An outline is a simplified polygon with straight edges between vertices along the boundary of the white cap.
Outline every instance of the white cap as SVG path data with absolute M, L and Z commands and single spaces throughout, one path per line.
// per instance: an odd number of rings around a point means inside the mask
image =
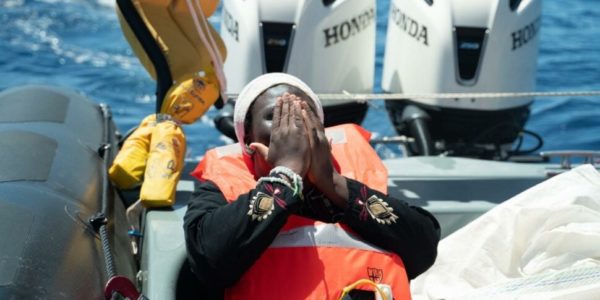
M 246 85 L 239 94 L 235 104 L 234 113 L 234 126 L 237 139 L 243 145 L 245 134 L 245 130 L 244 125 L 247 114 L 250 107 L 257 97 L 270 88 L 277 85 L 284 84 L 295 87 L 301 90 L 312 99 L 317 110 L 316 112 L 322 123 L 324 119 L 324 117 L 322 105 L 318 97 L 306 83 L 294 76 L 283 73 L 267 73 L 256 78 Z

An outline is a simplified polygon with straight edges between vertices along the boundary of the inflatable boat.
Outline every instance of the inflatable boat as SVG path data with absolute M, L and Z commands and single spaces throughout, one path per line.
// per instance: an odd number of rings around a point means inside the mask
M 0 97 L 0 299 L 110 299 L 117 294 L 130 299 L 194 299 L 208 292 L 198 287 L 187 266 L 183 222 L 187 202 L 196 183 L 189 174 L 198 161 L 187 159 L 178 184 L 175 203 L 169 208 L 144 210 L 140 232 L 131 232 L 124 211 L 139 198 L 139 190 L 120 191 L 108 180 L 107 171 L 119 149 L 122 138 L 113 121 L 109 107 L 95 103 L 75 92 L 54 87 L 28 86 L 2 91 Z M 478 99 L 459 99 L 448 104 L 432 99 L 407 99 L 387 105 L 398 133 L 409 137 L 404 144 L 408 156 L 383 160 L 389 172 L 389 194 L 431 211 L 441 223 L 443 236 L 447 236 L 503 201 L 569 168 L 574 157 L 589 163 L 597 162 L 600 153 L 591 151 L 567 151 L 547 153 L 519 162 L 508 161 L 505 150 L 522 131 L 532 99 L 505 102 L 500 106 L 488 105 Z M 402 55 L 387 55 L 383 86 L 387 92 L 485 91 L 490 89 L 492 70 L 502 70 L 501 90 L 524 91 L 533 89 L 534 65 L 527 64 L 528 73 L 520 77 L 508 76 L 514 71 L 481 59 L 482 55 L 497 57 L 497 61 L 519 58 L 519 65 L 534 61 L 537 49 L 533 36 L 539 21 L 539 1 L 527 1 L 528 5 L 519 8 L 520 1 L 511 1 L 495 15 L 474 18 L 484 5 L 498 6 L 499 1 L 481 1 L 478 9 L 467 9 L 457 1 L 399 1 L 392 1 L 390 23 L 389 52 Z M 228 92 L 235 94 L 249 79 L 263 72 L 284 71 L 303 77 L 319 92 L 364 92 L 373 89 L 374 1 L 312 1 L 311 5 L 301 7 L 289 1 L 266 1 L 224 1 L 222 34 L 231 58 L 224 67 L 231 86 Z M 331 102 L 326 109 L 335 116 L 330 122 L 361 121 L 367 106 L 363 102 Z M 520 54 L 509 48 L 499 52 L 497 33 L 511 37 L 511 28 L 506 27 L 513 22 L 529 34 L 527 41 L 518 39 Z M 157 93 L 164 96 L 177 76 L 164 63 L 162 69 L 152 62 L 159 86 Z M 434 14 L 444 20 L 454 33 L 446 43 L 435 44 Z M 296 52 L 304 45 L 315 51 L 310 55 L 320 59 L 307 64 Z M 497 134 L 489 116 L 502 120 L 510 119 L 512 124 Z M 481 141 L 467 129 L 478 126 L 492 131 Z M 410 79 L 411 72 L 440 80 L 430 83 Z M 224 134 L 228 133 L 226 112 L 215 121 Z M 323 71 L 311 68 L 334 60 L 339 68 Z M 137 253 L 132 250 L 131 235 L 140 239 Z M 448 65 L 429 59 L 447 57 Z M 243 29 L 257 28 L 251 35 L 243 35 Z M 458 17 L 454 21 L 462 24 L 450 23 L 452 10 Z M 418 65 L 422 60 L 431 62 L 428 68 Z M 312 44 L 291 41 L 300 39 L 311 40 Z M 322 45 L 311 37 L 325 38 Z M 553 157 L 558 157 L 561 163 L 551 163 Z M 483 49 L 496 49 L 496 55 Z M 441 120 L 459 120 L 447 124 Z M 327 79 L 336 84 L 327 86 Z
M 187 267 L 183 223 L 187 202 L 196 183 L 189 174 L 197 162 L 188 160 L 177 188 L 176 203 L 169 209 L 147 210 L 143 216 L 142 241 L 138 256 L 132 253 L 124 209 L 138 198 L 136 191 L 118 192 L 107 179 L 107 169 L 118 150 L 119 135 L 113 122 L 109 107 L 97 104 L 74 92 L 50 87 L 29 86 L 3 91 L 0 95 L 0 178 L 0 228 L 2 239 L 0 246 L 0 298 L 99 299 L 104 297 L 105 290 L 125 292 L 135 286 L 149 299 L 184 299 L 189 296 L 202 294 Z M 560 164 L 503 162 L 457 157 L 422 156 L 383 160 L 389 171 L 389 193 L 414 205 L 425 207 L 439 218 L 444 236 L 463 226 L 499 203 L 538 183 L 565 170 Z M 598 153 L 575 153 L 592 161 L 597 158 Z M 124 281 L 106 285 L 108 280 L 116 277 Z
M 117 133 L 108 107 L 94 103 L 74 92 L 50 87 L 29 86 L 3 91 L 0 95 L 0 135 L 2 139 L 0 150 L 0 264 L 0 299 L 101 299 L 105 283 L 117 273 L 133 279 L 138 269 L 134 258 L 131 254 L 125 219 L 125 205 L 108 181 L 106 171 L 118 149 Z

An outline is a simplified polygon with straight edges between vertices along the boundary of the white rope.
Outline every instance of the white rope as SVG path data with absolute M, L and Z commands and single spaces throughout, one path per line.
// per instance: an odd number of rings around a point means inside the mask
M 186 3 L 190 12 L 193 20 L 196 27 L 197 32 L 201 40 L 205 46 L 211 58 L 212 64 L 220 86 L 221 94 L 224 94 L 226 90 L 226 80 L 223 69 L 223 61 L 216 44 L 210 33 L 210 29 L 207 27 L 209 26 L 202 10 L 197 1 L 195 7 L 190 0 L 186 0 Z M 196 8 L 202 16 L 202 18 L 199 18 L 196 12 Z M 201 26 L 199 19 L 202 19 L 204 27 Z M 206 37 L 207 34 L 209 38 Z
M 398 93 L 366 94 L 354 94 L 344 91 L 341 93 L 329 93 L 317 94 L 321 100 L 354 100 L 360 102 L 375 100 L 393 100 L 416 99 L 477 99 L 496 100 L 499 98 L 519 98 L 542 97 L 576 97 L 591 96 L 595 97 L 600 96 L 600 91 L 565 91 L 543 92 L 514 92 L 492 93 L 433 93 L 429 94 L 421 93 Z M 236 98 L 238 94 L 226 94 L 230 98 Z
M 218 76 L 222 76 L 218 79 L 221 81 L 221 85 L 222 93 L 225 93 L 226 89 L 226 77 L 223 70 L 224 59 L 212 34 L 210 34 L 210 25 L 207 20 L 207 17 L 205 16 L 200 4 L 200 1 L 195 1 L 196 8 L 202 15 L 201 19 L 203 23 L 204 28 L 208 34 L 207 35 L 209 39 L 213 50 L 216 55 L 217 61 L 215 66 L 213 67 L 217 69 Z

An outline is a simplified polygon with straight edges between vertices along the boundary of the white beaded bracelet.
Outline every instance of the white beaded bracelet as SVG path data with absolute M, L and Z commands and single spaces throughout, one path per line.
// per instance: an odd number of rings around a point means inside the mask
M 259 184 L 263 182 L 278 183 L 285 185 L 293 191 L 294 191 L 294 187 L 286 180 L 279 177 L 261 177 L 257 182 L 257 184 Z
M 270 176 L 277 176 L 278 174 L 279 173 L 284 175 L 290 179 L 292 180 L 294 195 L 298 194 L 302 199 L 303 197 L 303 193 L 302 195 L 303 188 L 303 184 L 302 177 L 287 167 L 279 166 L 274 168 L 270 171 Z

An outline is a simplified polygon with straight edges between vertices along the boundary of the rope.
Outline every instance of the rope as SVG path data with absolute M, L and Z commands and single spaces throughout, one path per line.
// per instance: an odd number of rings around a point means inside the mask
M 365 94 L 354 94 L 345 91 L 341 93 L 327 93 L 317 94 L 320 100 L 354 100 L 360 102 L 374 100 L 393 100 L 416 99 L 480 99 L 495 100 L 509 98 L 551 97 L 582 97 L 586 96 L 600 97 L 600 90 L 596 91 L 564 91 L 542 92 L 513 92 L 491 93 L 432 93 L 428 94 L 424 93 L 397 93 Z M 237 98 L 238 94 L 226 94 L 230 98 Z
M 108 203 L 108 190 L 109 192 L 108 170 L 111 156 L 110 131 L 110 121 L 112 117 L 110 110 L 107 105 L 101 104 L 100 107 L 104 123 L 104 135 L 103 139 L 104 144 L 98 149 L 98 153 L 103 161 L 102 178 L 101 211 L 91 217 L 89 222 L 95 231 L 99 233 L 102 246 L 102 250 L 105 262 L 106 272 L 109 280 L 115 276 L 116 274 L 114 262 L 110 246 L 110 241 L 107 228 L 108 224 L 108 214 L 109 210 Z
M 106 224 L 105 224 L 101 226 L 100 225 L 99 232 L 102 244 L 102 247 L 104 255 L 106 270 L 109 279 L 115 277 L 116 273 L 110 247 L 110 243 Z
M 102 244 L 108 278 L 111 278 L 116 275 L 112 253 L 110 247 L 110 242 L 107 229 L 108 219 L 108 195 L 109 187 L 108 170 L 110 166 L 111 153 L 110 134 L 110 122 L 112 115 L 109 107 L 105 105 L 100 105 L 104 120 L 104 143 L 102 156 L 104 164 L 104 167 L 102 171 L 102 191 L 101 214 L 105 216 L 105 220 L 99 228 L 99 231 Z
M 187 6 L 190 12 L 199 37 L 204 45 L 205 45 L 211 59 L 214 71 L 219 81 L 219 85 L 221 90 L 221 94 L 224 94 L 226 89 L 226 78 L 223 69 L 223 59 L 218 49 L 217 45 L 210 32 L 209 25 L 199 4 L 198 0 L 195 7 L 191 1 L 192 0 L 186 0 Z M 197 9 L 201 15 L 201 17 L 199 17 L 195 9 Z M 198 21 L 202 19 L 202 24 Z
M 338 299 L 343 300 L 345 296 L 349 294 L 353 289 L 360 285 L 367 285 L 372 286 L 381 297 L 381 299 L 385 300 L 389 300 L 388 299 L 386 295 L 376 283 L 368 279 L 360 279 L 355 282 L 343 288 L 342 291 L 341 295 Z

